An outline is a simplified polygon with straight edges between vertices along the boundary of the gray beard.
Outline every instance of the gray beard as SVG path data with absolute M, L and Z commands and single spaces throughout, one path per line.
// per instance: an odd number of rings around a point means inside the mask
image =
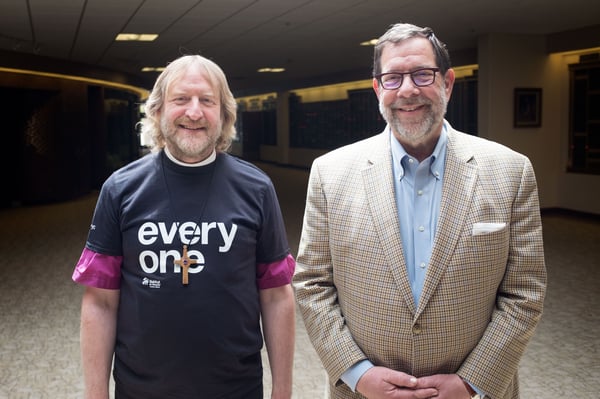
M 391 107 L 384 107 L 382 102 L 379 100 L 379 110 L 382 116 L 395 134 L 411 143 L 418 143 L 430 134 L 435 126 L 442 121 L 447 109 L 447 98 L 442 87 L 440 90 L 440 98 L 438 103 L 429 103 L 430 108 L 424 119 L 417 123 L 408 124 L 404 122 L 394 114 Z

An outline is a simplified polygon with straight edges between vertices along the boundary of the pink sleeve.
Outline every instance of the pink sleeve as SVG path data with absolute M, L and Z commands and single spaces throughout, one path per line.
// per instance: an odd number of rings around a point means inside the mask
M 267 289 L 282 286 L 291 283 L 295 268 L 295 261 L 292 255 L 288 253 L 288 256 L 279 261 L 271 263 L 261 263 L 257 264 L 257 283 L 259 289 Z
M 72 275 L 73 281 L 83 285 L 99 288 L 108 289 L 119 289 L 121 276 L 120 271 L 122 260 L 122 256 L 112 256 L 100 254 L 85 248 L 84 249 Z

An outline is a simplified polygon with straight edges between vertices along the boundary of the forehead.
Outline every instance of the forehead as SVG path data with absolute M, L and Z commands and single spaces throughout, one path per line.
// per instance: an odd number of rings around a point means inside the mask
M 383 72 L 394 70 L 404 70 L 408 68 L 425 67 L 436 67 L 435 57 L 432 45 L 426 38 L 418 37 L 414 37 L 398 43 L 390 43 L 384 47 L 381 57 L 381 66 Z
M 203 69 L 197 66 L 191 66 L 188 68 L 174 73 L 170 83 L 167 88 L 167 93 L 192 92 L 199 92 L 205 94 L 217 94 L 208 75 Z

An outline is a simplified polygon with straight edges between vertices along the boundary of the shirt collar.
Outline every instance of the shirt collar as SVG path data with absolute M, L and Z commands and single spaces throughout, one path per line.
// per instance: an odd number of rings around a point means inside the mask
M 447 131 L 447 122 L 444 120 L 441 133 L 433 152 L 425 161 L 430 162 L 430 170 L 432 175 L 438 180 L 442 178 L 445 160 L 446 149 L 448 140 Z M 402 160 L 410 156 L 394 136 L 389 125 L 386 128 L 390 139 L 394 177 L 401 180 L 404 176 L 404 168 L 402 165 Z

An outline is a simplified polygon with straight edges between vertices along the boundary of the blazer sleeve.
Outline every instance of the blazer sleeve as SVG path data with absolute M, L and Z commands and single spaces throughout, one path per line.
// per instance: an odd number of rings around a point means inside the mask
M 546 272 L 543 247 L 542 227 L 536 181 L 532 165 L 527 158 L 522 157 L 522 178 L 511 211 L 509 253 L 504 277 L 498 289 L 496 304 L 489 324 L 482 338 L 463 364 L 458 373 L 493 398 L 504 396 L 517 375 L 519 363 L 541 317 L 546 288 Z
M 308 184 L 306 205 L 300 242 L 295 275 L 293 281 L 298 305 L 303 317 L 308 334 L 331 380 L 339 385 L 341 376 L 352 364 L 367 358 L 353 339 L 344 321 L 333 280 L 332 258 L 329 248 L 329 229 L 327 207 L 327 199 L 324 192 L 318 161 L 315 161 L 311 170 Z

